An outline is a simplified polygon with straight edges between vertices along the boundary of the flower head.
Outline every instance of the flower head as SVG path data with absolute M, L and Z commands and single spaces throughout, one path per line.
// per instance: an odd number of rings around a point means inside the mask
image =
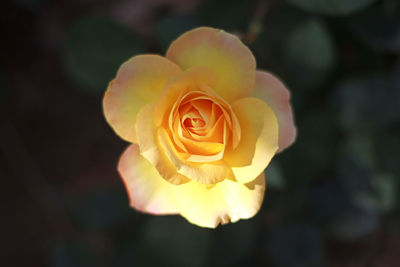
M 195 225 L 214 228 L 218 225 L 254 216 L 261 206 L 265 189 L 264 170 L 274 155 L 289 146 L 294 141 L 296 134 L 288 91 L 279 79 L 267 72 L 256 70 L 255 60 L 250 50 L 235 36 L 218 29 L 201 27 L 185 33 L 172 43 L 165 57 L 154 55 L 141 55 L 131 58 L 121 66 L 114 80 L 110 83 L 103 100 L 104 113 L 107 121 L 120 137 L 131 143 L 120 159 L 118 170 L 125 184 L 132 206 L 138 210 L 154 214 L 179 214 Z

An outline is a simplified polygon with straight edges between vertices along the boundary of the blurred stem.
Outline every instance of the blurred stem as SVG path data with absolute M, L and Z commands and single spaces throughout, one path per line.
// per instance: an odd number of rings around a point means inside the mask
M 244 38 L 244 41 L 249 44 L 250 44 L 254 43 L 260 33 L 262 32 L 263 28 L 262 24 L 265 16 L 269 10 L 271 3 L 272 0 L 260 0 L 257 6 L 252 20 L 249 25 L 248 30 Z

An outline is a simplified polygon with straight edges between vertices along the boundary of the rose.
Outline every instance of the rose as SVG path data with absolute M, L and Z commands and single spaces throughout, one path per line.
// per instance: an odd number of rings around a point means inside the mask
M 131 58 L 121 66 L 114 80 L 110 83 L 103 100 L 104 113 L 107 121 L 120 137 L 132 143 L 120 158 L 118 170 L 124 182 L 130 198 L 130 204 L 139 211 L 155 214 L 180 214 L 193 224 L 215 228 L 219 223 L 223 224 L 254 216 L 261 206 L 265 189 L 264 170 L 274 155 L 287 147 L 294 141 L 296 134 L 287 88 L 271 73 L 256 70 L 255 60 L 249 49 L 235 36 L 216 29 L 201 27 L 185 33 L 171 44 L 165 58 L 157 55 L 142 55 Z

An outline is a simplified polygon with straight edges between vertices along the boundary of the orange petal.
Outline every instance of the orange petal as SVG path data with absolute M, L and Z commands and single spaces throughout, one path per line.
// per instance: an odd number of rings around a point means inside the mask
M 261 99 L 267 103 L 272 109 L 275 113 L 278 120 L 279 126 L 279 148 L 278 152 L 280 152 L 292 144 L 296 138 L 297 130 L 295 126 L 294 121 L 292 109 L 290 103 L 290 93 L 285 86 L 277 77 L 270 73 L 263 71 L 256 71 L 256 82 L 255 87 L 252 95 Z
M 139 154 L 139 147 L 135 144 L 131 144 L 122 155 L 119 162 L 118 170 L 127 190 L 130 200 L 130 205 L 140 211 L 155 214 L 175 214 L 179 213 L 173 191 L 174 186 L 163 179 L 159 174 L 152 164 Z
M 217 125 L 215 126 L 223 127 L 221 135 L 222 135 L 222 143 L 212 143 L 214 144 L 221 145 L 218 150 L 216 149 L 213 153 L 209 155 L 205 155 L 204 152 L 204 148 L 207 143 L 208 145 L 208 142 L 200 141 L 195 141 L 202 151 L 202 153 L 192 154 L 187 158 L 188 161 L 195 162 L 209 162 L 218 161 L 222 159 L 224 154 L 229 134 L 228 135 L 227 129 L 226 122 L 222 120 L 222 117 L 218 124 L 222 124 L 223 122 L 223 126 Z
M 175 148 L 166 130 L 162 128 L 158 128 L 158 136 L 161 146 L 162 151 L 164 152 L 169 160 L 175 167 L 180 174 L 193 180 L 203 184 L 214 184 L 219 182 L 225 179 L 232 177 L 232 174 L 228 165 L 223 161 L 206 162 L 202 163 L 190 162 L 185 159 Z
M 103 105 L 105 117 L 107 121 L 118 135 L 122 138 L 130 142 L 137 142 L 135 127 L 136 117 L 141 107 L 146 104 L 157 100 L 168 79 L 176 75 L 181 72 L 180 68 L 174 63 L 163 57 L 152 55 L 140 55 L 130 59 L 122 65 L 118 71 L 115 79 L 109 84 L 103 100 Z
M 172 110 L 179 108 L 180 100 L 183 95 L 189 91 L 199 88 L 204 85 L 212 87 L 215 83 L 215 76 L 208 68 L 202 67 L 194 67 L 183 72 L 170 80 L 162 91 L 160 95 L 156 104 L 157 108 L 155 112 L 154 117 L 157 127 L 168 121 Z
M 225 121 L 223 116 L 220 116 L 218 120 L 212 125 L 208 125 L 209 127 L 199 130 L 193 131 L 192 138 L 193 140 L 200 141 L 212 141 L 216 142 L 223 143 L 225 144 L 224 139 L 224 127 L 225 129 L 227 123 Z
M 202 86 L 201 89 L 209 95 L 213 96 L 215 100 L 215 104 L 219 105 L 221 110 L 224 114 L 226 120 L 232 133 L 232 148 L 236 148 L 240 140 L 241 136 L 241 130 L 240 125 L 235 114 L 232 110 L 232 109 L 231 105 L 224 100 L 224 99 L 217 95 L 215 93 L 210 87 L 206 86 Z
M 254 57 L 249 49 L 235 36 L 221 30 L 205 27 L 200 27 L 185 33 L 172 43 L 167 52 L 167 58 L 175 62 L 184 70 L 196 66 L 203 66 L 207 67 L 213 71 L 216 77 L 216 83 L 213 89 L 221 96 L 229 102 L 244 97 L 250 96 L 254 87 L 256 64 Z
M 189 179 L 181 174 L 178 173 L 177 169 L 168 158 L 165 152 L 160 146 L 157 135 L 157 129 L 154 123 L 151 119 L 154 112 L 154 104 L 146 104 L 139 112 L 137 118 L 136 126 L 139 148 L 140 146 L 140 154 L 149 161 L 153 164 L 163 178 L 169 182 L 173 184 L 181 184 L 189 181 Z
M 278 124 L 274 113 L 270 107 L 264 102 L 256 98 L 243 98 L 232 103 L 232 108 L 238 119 L 241 127 L 243 129 L 240 142 L 236 149 L 227 148 L 223 159 L 231 166 L 235 177 L 241 183 L 247 183 L 259 176 L 268 165 L 270 161 L 278 149 Z
M 190 102 L 191 106 L 197 110 L 206 124 L 208 124 L 210 116 L 211 116 L 212 108 L 213 101 L 207 100 L 209 99 L 201 99 L 199 100 L 194 100 Z M 181 112 L 184 113 L 184 111 Z

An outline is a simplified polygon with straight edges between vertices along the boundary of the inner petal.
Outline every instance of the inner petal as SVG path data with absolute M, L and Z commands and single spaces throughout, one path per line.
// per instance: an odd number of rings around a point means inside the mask
M 218 120 L 212 125 L 211 125 L 205 129 L 198 130 L 194 130 L 191 132 L 191 136 L 194 140 L 201 141 L 208 141 L 212 140 L 216 142 L 224 143 L 223 136 L 225 120 L 221 115 Z
M 187 160 L 193 162 L 208 162 L 217 161 L 222 159 L 226 148 L 226 145 L 223 145 L 218 153 L 207 155 L 201 154 L 203 155 L 192 154 L 189 156 Z M 223 126 L 221 139 L 223 139 L 221 144 L 225 144 L 229 135 L 229 134 L 226 128 L 226 121 L 222 120 L 218 120 L 221 122 L 223 122 Z
M 202 99 L 198 100 L 195 100 L 190 102 L 190 103 L 199 113 L 203 119 L 206 125 L 209 123 L 209 119 L 211 115 L 213 102 L 207 99 Z
M 169 115 L 168 122 L 170 131 L 168 132 L 177 151 L 191 157 L 186 159 L 193 162 L 201 162 L 218 160 L 222 158 L 227 144 L 235 147 L 240 139 L 240 127 L 229 103 L 220 98 L 210 87 L 199 85 L 198 89 L 189 88 L 183 89 L 171 108 Z
M 195 108 L 191 108 L 187 113 L 182 115 L 182 117 L 181 122 L 183 126 L 190 129 L 192 128 L 194 129 L 202 127 L 206 124 L 204 120 L 197 110 Z

